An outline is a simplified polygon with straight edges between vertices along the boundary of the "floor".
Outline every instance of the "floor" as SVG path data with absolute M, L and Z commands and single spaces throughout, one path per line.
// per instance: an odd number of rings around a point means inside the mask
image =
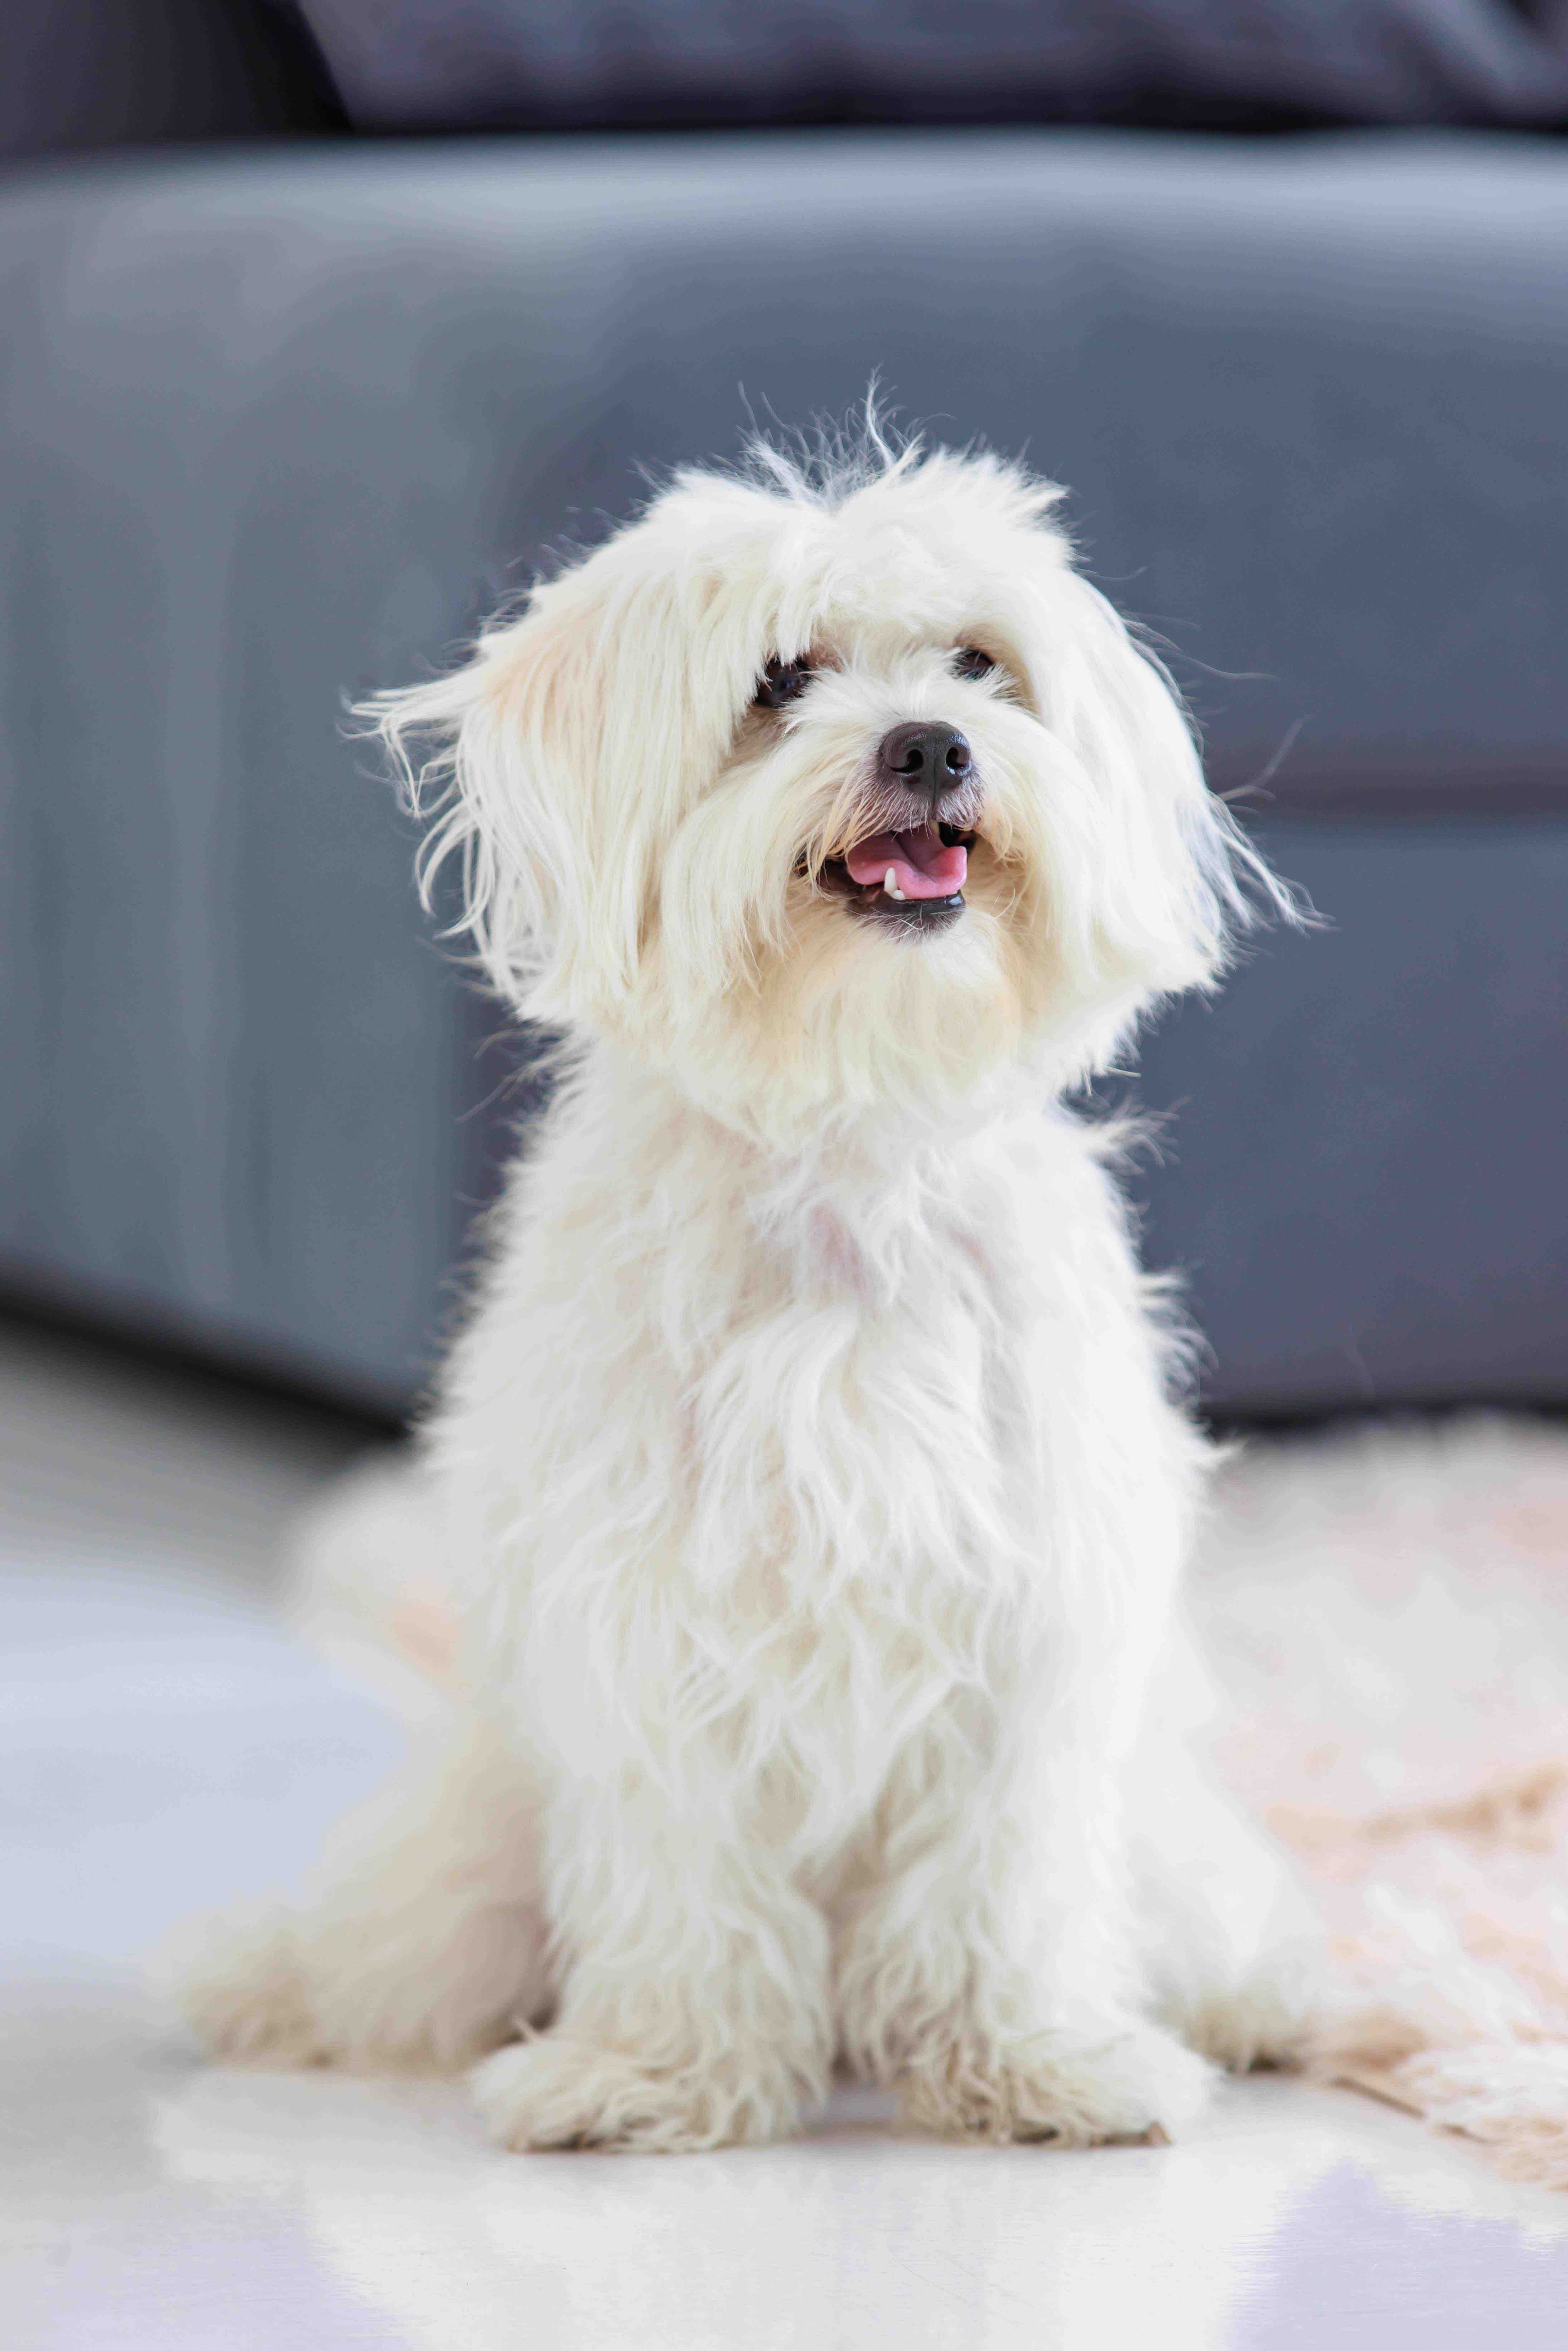
M 145 1949 L 183 1914 L 287 1876 L 338 1809 L 378 1781 L 403 1744 L 392 1716 L 284 1633 L 269 1597 L 291 1520 L 361 1443 L 350 1431 L 33 1334 L 0 1330 L 0 2299 L 8 2351 L 788 2351 L 896 2346 L 899 2351 L 1107 2351 L 1147 2342 L 1168 2351 L 1563 2350 L 1568 2344 L 1568 2199 L 1500 2182 L 1471 2149 L 1354 2095 L 1266 2079 L 1230 2086 L 1198 2135 L 1178 2147 L 1075 2153 L 956 2149 L 897 2135 L 877 2100 L 845 2095 L 810 2139 L 768 2150 L 672 2160 L 498 2155 L 482 2141 L 457 2087 L 206 2070 L 141 1976 Z

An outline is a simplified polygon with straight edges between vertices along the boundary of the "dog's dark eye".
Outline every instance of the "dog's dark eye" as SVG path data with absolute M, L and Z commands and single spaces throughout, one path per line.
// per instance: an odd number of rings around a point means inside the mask
M 753 697 L 754 706 L 771 709 L 781 708 L 797 700 L 814 674 L 810 664 L 803 658 L 786 663 L 775 656 L 768 659 Z
M 954 664 L 956 674 L 962 677 L 978 680 L 992 673 L 997 665 L 993 658 L 978 647 L 970 646 L 960 649 L 954 657 Z

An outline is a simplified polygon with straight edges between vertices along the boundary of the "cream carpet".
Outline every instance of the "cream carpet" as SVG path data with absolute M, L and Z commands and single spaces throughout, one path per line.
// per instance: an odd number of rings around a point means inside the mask
M 1550 1424 L 1490 1416 L 1364 1428 L 1352 1435 L 1244 1447 L 1223 1472 L 1191 1604 L 1227 1696 L 1214 1747 L 1220 1771 L 1299 1858 L 1333 1929 L 1340 1988 L 1316 2034 L 1311 2065 L 1322 2077 L 1357 2085 L 1483 2144 L 1508 2176 L 1568 2189 L 1568 1429 Z

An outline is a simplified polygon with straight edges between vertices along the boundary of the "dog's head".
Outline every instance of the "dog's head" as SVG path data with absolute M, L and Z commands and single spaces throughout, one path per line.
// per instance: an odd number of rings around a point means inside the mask
M 496 986 L 519 1011 L 548 1025 L 600 1032 L 666 1068 L 719 1113 L 773 1129 L 892 1102 L 950 1105 L 1007 1063 L 1027 1058 L 1061 1082 L 1094 1066 L 1151 999 L 1210 980 L 1246 905 L 1242 880 L 1270 882 L 1205 784 L 1183 716 L 1162 672 L 1072 565 L 1053 510 L 1061 493 L 990 456 L 887 450 L 877 442 L 845 465 L 808 467 L 764 452 L 744 475 L 686 472 L 612 541 L 533 590 L 521 615 L 491 627 L 457 674 L 371 705 L 419 799 L 444 795 L 425 862 L 461 862 L 465 925 Z M 423 737 L 436 748 L 421 772 L 409 747 Z

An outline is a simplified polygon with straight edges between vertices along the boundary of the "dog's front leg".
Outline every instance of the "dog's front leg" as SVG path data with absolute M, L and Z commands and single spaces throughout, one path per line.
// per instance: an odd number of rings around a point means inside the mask
M 686 1807 L 646 1779 L 631 1793 L 623 1786 L 575 1792 L 552 1826 L 551 1915 L 565 1976 L 560 2006 L 552 2029 L 489 2057 L 473 2074 L 476 2098 L 497 2137 L 516 2147 L 602 2147 L 677 2152 L 784 2137 L 825 2099 L 832 2052 L 828 1928 L 821 1913 L 790 1885 L 755 1822 L 715 1823 L 709 1805 Z
M 1024 1712 L 1021 1736 L 982 1772 L 973 1767 L 973 1730 L 938 1720 L 897 1772 L 883 1806 L 875 1856 L 841 1925 L 837 2000 L 845 2057 L 867 2077 L 897 2083 L 906 2118 L 946 2136 L 1052 2141 L 1072 2146 L 1176 2136 L 1204 2106 L 1211 2069 L 1145 2015 L 1126 1886 L 1117 1739 L 1110 1708 L 1097 1708 L 1088 1689 L 1063 1698 Z

